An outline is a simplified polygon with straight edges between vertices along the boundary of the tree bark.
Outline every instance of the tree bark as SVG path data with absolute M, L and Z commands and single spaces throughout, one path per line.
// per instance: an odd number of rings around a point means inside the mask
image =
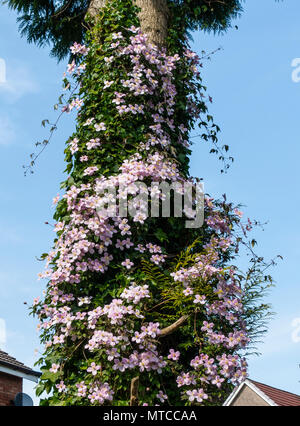
M 138 15 L 142 32 L 148 35 L 150 42 L 160 47 L 165 46 L 166 42 L 168 27 L 169 12 L 167 0 L 132 0 L 141 10 Z M 88 10 L 88 14 L 93 17 L 96 17 L 99 12 L 109 0 L 91 0 L 90 5 Z
M 91 0 L 88 10 L 88 14 L 92 17 L 95 18 L 99 12 L 105 5 L 107 1 L 108 0 Z
M 138 399 L 139 381 L 139 376 L 136 377 L 131 380 L 130 397 L 130 406 L 137 406 L 138 404 Z
M 177 321 L 171 325 L 161 330 L 161 332 L 159 335 L 159 337 L 164 337 L 175 332 L 176 331 L 184 324 L 189 317 L 189 315 L 184 315 L 186 316 L 183 316 Z
M 136 4 L 141 10 L 139 14 L 140 24 L 142 32 L 148 35 L 150 42 L 160 47 L 165 46 L 166 42 L 168 27 L 169 11 L 168 7 L 167 0 L 134 0 Z

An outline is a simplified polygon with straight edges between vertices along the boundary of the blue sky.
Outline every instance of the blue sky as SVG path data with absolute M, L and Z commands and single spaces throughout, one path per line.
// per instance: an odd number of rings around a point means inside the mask
M 246 205 L 244 211 L 247 216 L 269 222 L 263 231 L 255 232 L 259 252 L 269 259 L 280 253 L 284 258 L 272 272 L 277 285 L 268 298 L 277 314 L 270 325 L 268 334 L 260 347 L 261 357 L 250 358 L 250 375 L 253 379 L 300 394 L 300 343 L 295 325 L 300 315 L 300 278 L 298 271 L 300 256 L 300 230 L 298 226 L 300 202 L 300 193 L 297 187 L 300 180 L 299 160 L 300 156 L 300 84 L 292 81 L 292 59 L 300 57 L 299 0 L 292 0 L 276 3 L 272 0 L 253 0 L 245 3 L 245 13 L 237 23 L 239 30 L 232 29 L 222 36 L 195 33 L 193 46 L 196 51 L 212 51 L 219 47 L 224 48 L 212 57 L 211 61 L 204 63 L 203 78 L 214 101 L 210 109 L 222 130 L 220 137 L 222 144 L 228 144 L 235 161 L 228 173 L 222 176 L 219 171 L 221 166 L 215 157 L 208 154 L 209 147 L 203 143 L 194 144 L 191 173 L 204 178 L 206 191 L 216 197 L 226 192 L 229 200 Z M 24 178 L 22 165 L 27 163 L 35 142 L 47 138 L 47 131 L 41 127 L 41 121 L 47 117 L 52 122 L 56 117 L 53 107 L 60 93 L 62 75 L 66 63 L 57 64 L 55 59 L 49 57 L 49 49 L 39 49 L 19 36 L 15 16 L 2 5 L 0 20 L 0 58 L 5 60 L 7 68 L 7 83 L 0 83 L 0 151 L 1 155 L 0 216 L 0 346 L 30 367 L 36 361 L 39 344 L 36 323 L 27 313 L 25 302 L 31 302 L 34 297 L 41 295 L 44 284 L 35 278 L 43 265 L 35 259 L 52 245 L 53 230 L 43 222 L 51 220 L 53 214 L 52 199 L 58 193 L 64 170 L 63 155 L 64 143 L 73 130 L 74 124 L 71 118 L 63 118 L 50 146 L 40 159 L 33 175 Z M 25 383 L 24 390 L 33 396 L 33 385 Z

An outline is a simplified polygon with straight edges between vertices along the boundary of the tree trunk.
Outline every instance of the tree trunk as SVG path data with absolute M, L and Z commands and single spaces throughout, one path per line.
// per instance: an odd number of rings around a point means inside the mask
M 164 46 L 166 42 L 168 26 L 169 11 L 168 7 L 167 0 L 132 0 L 141 10 L 138 15 L 142 32 L 148 35 L 150 42 L 160 47 Z M 91 0 L 90 5 L 88 10 L 88 14 L 95 17 L 101 8 L 103 8 L 108 0 Z
M 149 36 L 149 41 L 154 44 L 160 47 L 164 46 L 166 42 L 168 27 L 169 10 L 168 7 L 167 0 L 134 0 L 136 4 L 141 10 L 139 14 L 140 24 L 142 32 Z
M 130 397 L 130 406 L 138 406 L 138 400 L 139 382 L 139 376 L 136 377 L 131 380 Z
M 99 10 L 105 6 L 107 0 L 91 0 L 88 10 L 88 14 L 93 17 L 94 17 L 98 14 Z

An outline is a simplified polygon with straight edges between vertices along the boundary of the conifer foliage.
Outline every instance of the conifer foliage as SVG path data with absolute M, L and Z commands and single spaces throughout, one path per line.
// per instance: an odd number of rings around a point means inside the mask
M 63 58 L 69 54 L 69 46 L 75 42 L 81 43 L 84 39 L 87 28 L 85 23 L 85 19 L 91 0 L 5 0 L 2 2 L 19 13 L 18 21 L 22 35 L 26 36 L 29 42 L 33 42 L 41 46 L 49 44 L 52 46 L 52 55 L 59 59 Z M 173 10 L 172 17 L 172 21 L 177 23 L 183 30 L 193 30 L 199 28 L 210 31 L 224 31 L 231 25 L 232 19 L 236 18 L 242 11 L 241 0 L 228 0 L 224 1 L 216 0 L 168 0 L 169 5 Z

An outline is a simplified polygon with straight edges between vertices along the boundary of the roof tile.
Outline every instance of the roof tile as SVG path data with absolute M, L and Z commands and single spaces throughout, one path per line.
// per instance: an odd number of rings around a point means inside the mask
M 39 377 L 40 375 L 41 374 L 26 366 L 21 362 L 17 361 L 16 359 L 5 352 L 0 350 L 0 365 L 16 370 Z
M 292 393 L 275 388 L 253 380 L 250 380 L 254 385 L 279 406 L 300 406 L 300 396 Z

